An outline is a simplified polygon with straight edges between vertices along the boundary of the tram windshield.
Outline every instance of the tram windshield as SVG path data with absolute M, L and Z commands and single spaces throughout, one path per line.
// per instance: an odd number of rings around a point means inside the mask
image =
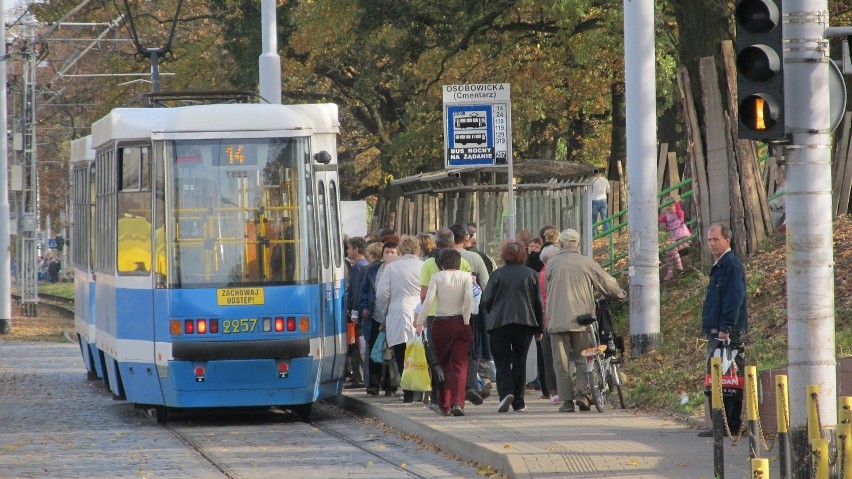
M 316 263 L 309 251 L 308 241 L 313 238 L 314 222 L 308 212 L 311 199 L 305 197 L 306 163 L 308 159 L 308 138 L 265 138 L 260 139 L 185 140 L 165 141 L 163 147 L 165 170 L 165 223 L 158 231 L 156 245 L 158 284 L 175 288 L 238 286 L 314 282 L 318 276 Z

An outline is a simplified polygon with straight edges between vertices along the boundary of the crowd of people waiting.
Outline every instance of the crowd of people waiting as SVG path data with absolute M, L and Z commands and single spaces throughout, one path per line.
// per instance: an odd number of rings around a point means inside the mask
M 563 413 L 590 409 L 588 386 L 579 374 L 576 389 L 571 374 L 571 362 L 582 368 L 581 350 L 593 345 L 588 326 L 580 325 L 576 319 L 595 313 L 596 294 L 623 300 L 627 293 L 595 261 L 579 253 L 580 234 L 575 230 L 545 226 L 534 241 L 520 236 L 502 243 L 496 269 L 495 261 L 477 249 L 476 223 L 441 228 L 433 233 L 399 236 L 387 227 L 374 236 L 346 238 L 345 245 L 348 261 L 346 305 L 349 324 L 348 389 L 366 388 L 367 395 L 400 396 L 398 378 L 403 374 L 406 346 L 423 333 L 446 375 L 445 383 L 427 393 L 401 390 L 403 402 L 425 401 L 439 415 L 463 416 L 466 403 L 481 405 L 492 393 L 494 382 L 499 399 L 497 412 L 526 411 L 524 396 L 527 389 L 526 364 L 530 345 L 537 345 L 539 390 Z M 386 341 L 386 361 L 375 361 L 369 357 L 377 341 Z

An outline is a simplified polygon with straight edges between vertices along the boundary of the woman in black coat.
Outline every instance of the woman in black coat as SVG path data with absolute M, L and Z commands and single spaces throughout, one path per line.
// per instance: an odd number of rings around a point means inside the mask
M 538 275 L 535 271 L 525 265 L 527 255 L 524 246 L 516 241 L 508 241 L 501 247 L 501 258 L 506 264 L 492 273 L 481 300 L 487 314 L 487 329 L 490 336 L 490 343 L 496 367 L 497 385 L 500 401 L 498 412 L 507 412 L 510 406 L 516 411 L 521 412 L 526 411 L 524 396 L 526 384 L 526 361 L 529 348 L 533 338 L 540 339 L 543 332 L 543 308 L 539 292 Z

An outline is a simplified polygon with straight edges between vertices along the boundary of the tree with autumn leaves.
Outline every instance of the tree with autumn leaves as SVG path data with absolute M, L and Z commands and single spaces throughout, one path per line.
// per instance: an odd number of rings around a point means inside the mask
M 623 5 L 605 0 L 401 0 L 280 0 L 277 12 L 279 53 L 282 59 L 282 99 L 287 103 L 330 102 L 340 105 L 341 125 L 339 152 L 344 197 L 362 199 L 378 192 L 390 179 L 443 168 L 441 85 L 472 83 L 510 83 L 512 87 L 513 153 L 515 158 L 567 160 L 607 167 L 613 176 L 616 162 L 625 160 L 623 24 Z M 163 90 L 257 90 L 261 31 L 259 0 L 186 0 L 177 24 L 172 60 L 161 64 L 161 70 L 175 75 L 162 78 Z M 656 16 L 656 81 L 659 139 L 683 153 L 683 137 L 675 74 L 682 64 L 693 70 L 700 56 L 718 56 L 718 41 L 732 38 L 733 1 L 658 0 Z M 75 108 L 39 110 L 40 157 L 54 156 L 60 164 L 67 156 L 67 141 L 86 134 L 85 127 L 113 107 L 124 105 L 149 89 L 149 84 L 107 77 L 85 80 L 62 77 L 46 86 L 44 94 Z M 149 63 L 135 61 L 132 43 L 104 42 L 75 64 L 74 72 L 147 72 Z M 136 29 L 162 29 L 174 14 L 177 0 L 135 1 L 148 9 Z M 89 3 L 65 21 L 113 21 L 121 12 L 121 1 Z M 55 0 L 33 6 L 40 22 L 56 22 L 79 4 L 79 0 Z M 79 47 L 47 39 L 49 65 L 62 65 Z M 832 15 L 848 16 L 850 0 L 832 2 Z M 117 40 L 129 38 L 126 27 L 120 25 L 109 36 Z M 51 200 L 44 208 L 62 208 Z

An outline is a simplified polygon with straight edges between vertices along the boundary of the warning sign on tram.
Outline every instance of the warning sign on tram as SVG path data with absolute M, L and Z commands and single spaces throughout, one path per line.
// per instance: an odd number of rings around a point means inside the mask
M 444 85 L 443 90 L 445 137 L 445 167 L 450 168 L 501 165 L 507 165 L 510 160 L 511 142 L 511 118 L 510 84 L 495 84 Z

